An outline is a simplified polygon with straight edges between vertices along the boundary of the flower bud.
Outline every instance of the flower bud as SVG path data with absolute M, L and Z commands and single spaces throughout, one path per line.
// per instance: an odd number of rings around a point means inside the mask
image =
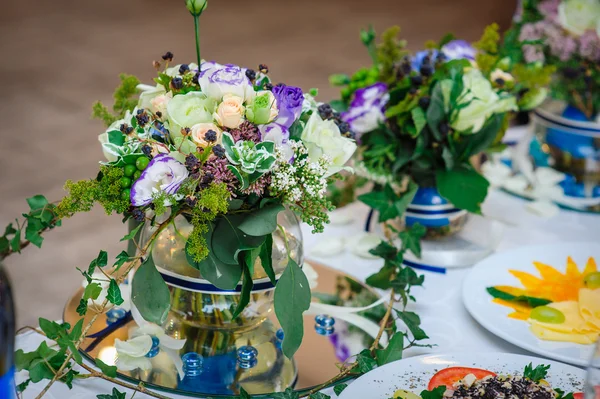
M 206 9 L 207 5 L 207 0 L 185 0 L 186 7 L 190 13 L 194 16 L 198 16 Z

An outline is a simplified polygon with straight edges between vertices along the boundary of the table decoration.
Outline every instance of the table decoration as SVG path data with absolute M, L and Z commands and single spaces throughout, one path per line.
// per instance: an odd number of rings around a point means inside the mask
M 586 366 L 591 358 L 593 346 L 598 336 L 598 302 L 597 269 L 595 261 L 600 254 L 600 247 L 593 243 L 566 243 L 552 246 L 531 246 L 495 254 L 477 264 L 466 277 L 463 286 L 463 302 L 470 314 L 486 329 L 508 342 L 537 354 L 580 366 Z
M 40 328 L 27 327 L 48 338 L 33 352 L 16 351 L 16 369 L 29 372 L 29 378 L 20 383 L 17 392 L 23 392 L 31 382 L 49 381 L 36 398 L 42 398 L 57 380 L 71 388 L 78 379 L 96 377 L 159 398 L 167 397 L 147 388 L 143 376 L 170 369 L 176 371 L 154 388 L 177 385 L 200 395 L 247 398 L 251 394 L 267 394 L 277 397 L 324 397 L 318 390 L 400 358 L 404 349 L 419 346 L 428 337 L 420 327 L 419 315 L 405 309 L 412 298 L 411 287 L 423 285 L 424 278 L 401 262 L 408 250 L 420 257 L 422 226 L 417 224 L 401 232 L 403 243 L 396 247 L 393 240 L 382 241 L 370 252 L 385 262 L 382 269 L 367 280 L 368 285 L 391 291 L 381 317 L 368 319 L 360 314 L 382 306 L 383 300 L 349 306 L 311 301 L 311 283 L 305 274 L 299 218 L 312 227 L 312 233 L 321 232 L 333 207 L 325 197 L 327 182 L 342 170 L 356 148 L 351 130 L 337 115 L 318 112 L 328 106 L 315 101 L 316 90 L 306 94 L 299 88 L 270 82 L 265 64 L 255 70 L 201 60 L 198 19 L 207 6 L 206 1 L 189 0 L 185 3 L 195 22 L 197 63 L 172 65 L 174 55 L 169 52 L 153 63 L 158 72 L 155 87 L 142 84 L 133 76 L 122 75 L 112 110 L 100 103 L 94 104 L 94 116 L 103 120 L 108 127 L 98 138 L 106 158 L 94 179 L 66 183 L 67 197 L 52 203 L 40 194 L 27 200 L 31 211 L 8 226 L 0 240 L 0 258 L 19 252 L 32 243 L 41 247 L 44 233 L 61 225 L 63 221 L 100 203 L 107 214 L 120 213 L 131 228 L 123 238 L 135 251 L 123 251 L 110 260 L 108 253 L 101 249 L 86 270 L 78 269 L 86 281 L 74 304 L 76 316 L 59 323 L 40 318 Z M 335 318 L 360 327 L 371 341 L 368 348 L 344 359 L 338 375 L 307 390 L 293 391 L 299 373 L 294 358 L 304 335 L 303 315 L 313 315 L 317 334 L 328 336 L 335 331 Z M 118 334 L 109 356 L 93 358 L 95 367 L 86 364 L 82 355 L 101 347 L 104 339 L 112 334 Z M 281 329 L 277 330 L 267 316 L 274 312 Z M 117 388 L 100 398 L 123 397 Z M 125 382 L 119 379 L 125 372 L 136 373 Z M 131 290 L 131 302 L 122 298 Z
M 555 69 L 550 88 L 551 99 L 533 111 L 533 122 L 537 136 L 544 144 L 544 150 L 549 156 L 549 165 L 566 174 L 563 193 L 573 202 L 578 203 L 580 208 L 597 211 L 600 198 L 600 169 L 596 142 L 600 136 L 600 16 L 600 4 L 594 0 L 534 0 L 523 2 L 513 24 L 506 37 L 506 47 L 521 49 L 514 52 L 514 57 L 531 64 L 544 64 Z M 595 205 L 586 205 L 592 199 L 596 199 Z
M 362 195 L 358 198 L 379 212 L 378 222 L 396 220 L 397 229 L 419 223 L 426 226 L 426 239 L 447 237 L 460 231 L 466 222 L 468 212 L 481 213 L 480 205 L 485 198 L 489 183 L 473 167 L 470 160 L 473 155 L 499 148 L 512 111 L 532 109 L 544 99 L 548 72 L 538 66 L 518 64 L 503 54 L 497 25 L 490 25 L 480 40 L 474 46 L 448 35 L 438 43 L 428 43 L 428 49 L 412 55 L 406 49 L 406 42 L 397 38 L 399 27 L 390 28 L 381 35 L 381 44 L 377 44 L 374 30 L 362 31 L 361 38 L 373 60 L 373 66 L 361 69 L 351 77 L 346 75 L 334 75 L 331 82 L 344 86 L 341 100 L 332 104 L 354 133 L 360 145 L 355 168 L 358 173 L 376 184 L 371 192 Z M 322 116 L 332 112 L 329 108 L 320 108 Z
M 374 399 L 387 399 L 392 397 L 403 399 L 431 399 L 475 397 L 486 397 L 466 394 L 473 385 L 481 389 L 495 380 L 502 378 L 503 388 L 507 390 L 511 387 L 517 391 L 520 399 L 534 398 L 573 398 L 573 392 L 582 391 L 586 373 L 578 368 L 557 362 L 528 356 L 500 353 L 449 353 L 414 357 L 400 360 L 373 371 L 359 378 L 341 395 L 339 399 L 349 399 L 367 397 Z M 496 392 L 503 389 L 496 386 Z M 547 382 L 539 384 L 542 379 Z

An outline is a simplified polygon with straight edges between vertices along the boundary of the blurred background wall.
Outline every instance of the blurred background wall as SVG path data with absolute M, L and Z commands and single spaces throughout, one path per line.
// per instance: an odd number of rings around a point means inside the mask
M 121 72 L 137 75 L 142 81 L 151 82 L 155 72 L 151 63 L 167 50 L 174 52 L 176 64 L 195 60 L 193 23 L 181 0 L 64 0 L 42 1 L 3 0 L 0 15 L 0 112 L 0 229 L 27 209 L 25 198 L 41 192 L 51 200 L 61 199 L 64 180 L 95 177 L 102 154 L 96 136 L 104 130 L 102 122 L 90 120 L 91 104 L 98 99 L 112 105 L 112 93 Z M 319 87 L 321 100 L 334 99 L 337 91 L 327 85 L 331 73 L 351 73 L 371 62 L 359 39 L 358 31 L 372 23 L 378 32 L 398 23 L 411 49 L 418 50 L 427 39 L 439 40 L 447 31 L 470 41 L 477 40 L 486 24 L 497 22 L 505 29 L 509 24 L 517 0 L 254 0 L 209 0 L 208 8 L 201 20 L 203 58 L 255 68 L 260 62 L 269 65 L 272 79 L 307 88 Z M 67 299 L 81 283 L 81 277 L 74 267 L 85 268 L 102 248 L 113 257 L 124 247 L 119 241 L 125 231 L 119 216 L 106 217 L 100 208 L 90 214 L 77 215 L 46 236 L 42 249 L 31 248 L 5 261 L 15 292 L 19 325 L 37 325 L 37 316 L 58 320 Z

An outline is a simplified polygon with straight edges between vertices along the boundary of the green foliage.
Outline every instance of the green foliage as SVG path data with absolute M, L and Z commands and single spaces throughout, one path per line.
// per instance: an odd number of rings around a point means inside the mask
M 96 102 L 93 106 L 92 118 L 101 119 L 107 127 L 117 120 L 122 119 L 128 110 L 132 110 L 137 105 L 138 101 L 135 97 L 137 93 L 137 86 L 140 82 L 139 79 L 132 75 L 120 74 L 119 76 L 121 83 L 115 90 L 113 95 L 114 103 L 112 108 L 113 112 L 111 113 L 106 106 L 100 102 Z
M 115 263 L 113 264 L 114 270 L 115 272 L 119 270 L 120 269 L 122 265 L 131 260 L 130 256 L 129 255 L 126 251 L 122 251 L 117 255 Z M 137 232 L 143 224 L 139 224 L 134 230 Z
M 439 170 L 436 174 L 436 181 L 438 190 L 440 195 L 460 209 L 464 209 L 472 213 L 481 214 L 481 205 L 487 194 L 489 183 L 484 177 L 474 170 L 465 168 L 458 168 L 451 170 Z
M 409 250 L 416 256 L 420 258 L 421 254 L 421 248 L 420 241 L 422 237 L 426 234 L 426 228 L 418 223 L 416 223 L 408 229 L 401 231 L 398 235 L 402 242 L 402 250 L 405 251 Z
M 262 236 L 273 233 L 277 226 L 277 215 L 284 210 L 284 206 L 280 203 L 274 203 L 268 204 L 261 208 L 246 215 L 243 221 L 238 226 L 239 229 L 246 234 L 253 236 Z
M 205 259 L 209 254 L 209 248 L 206 241 L 206 235 L 209 230 L 209 223 L 213 221 L 218 214 L 225 214 L 228 210 L 228 202 L 230 195 L 225 183 L 213 183 L 207 188 L 199 192 L 196 207 L 193 209 L 190 221 L 194 229 L 188 238 L 186 249 L 186 253 L 192 258 L 194 262 L 198 263 Z
M 129 208 L 130 202 L 128 198 L 122 198 L 122 188 L 120 180 L 124 175 L 123 169 L 118 167 L 102 166 L 97 179 L 83 180 L 76 182 L 68 180 L 65 185 L 65 190 L 69 191 L 69 195 L 63 198 L 56 208 L 56 213 L 59 218 L 70 217 L 79 212 L 89 212 L 95 203 L 102 205 L 107 214 L 115 213 L 123 213 Z
M 126 393 L 121 392 L 119 391 L 115 388 L 113 388 L 111 393 L 109 394 L 100 394 L 95 397 L 98 399 L 126 399 Z
M 375 349 L 376 360 L 377 364 L 381 366 L 394 361 L 402 359 L 403 350 L 404 346 L 404 333 L 397 332 L 391 337 L 387 346 L 385 349 Z
M 446 388 L 445 386 L 441 386 L 436 388 L 431 391 L 425 390 L 420 393 L 421 398 L 424 399 L 443 399 Z
M 389 184 L 384 187 L 383 190 L 373 191 L 362 195 L 358 197 L 359 200 L 379 212 L 379 223 L 402 216 L 415 195 L 418 187 L 411 181 L 405 193 L 397 194 Z
M 489 287 L 485 290 L 493 297 L 507 301 L 516 302 L 523 302 L 530 306 L 534 308 L 539 306 L 543 306 L 547 305 L 553 302 L 547 299 L 521 295 L 517 296 L 504 292 L 494 287 Z
M 395 81 L 395 67 L 407 53 L 405 50 L 406 45 L 406 41 L 398 39 L 400 28 L 399 26 L 393 26 L 384 31 L 381 36 L 381 43 L 377 45 L 377 58 L 380 70 L 379 81 L 391 83 Z
M 424 331 L 420 327 L 421 322 L 420 318 L 416 313 L 407 311 L 402 311 L 396 310 L 396 313 L 399 319 L 402 320 L 409 330 L 415 340 L 423 340 L 429 338 Z
M 293 388 L 289 387 L 291 388 L 288 388 L 283 392 L 274 393 L 272 396 L 273 399 L 299 399 L 299 393 L 295 392 Z
M 334 393 L 339 396 L 343 391 L 347 388 L 348 384 L 342 383 L 341 384 L 337 384 L 333 389 L 334 389 Z
M 107 293 L 107 298 L 109 302 L 117 306 L 121 305 L 124 301 L 121 294 L 120 288 L 115 279 L 111 279 L 109 285 Z
M 311 394 L 309 397 L 309 399 L 330 399 L 332 398 L 328 395 L 324 394 L 321 392 L 316 392 L 318 393 Z
M 523 377 L 531 380 L 535 382 L 539 382 L 547 377 L 548 371 L 550 369 L 550 365 L 539 365 L 534 368 L 530 362 L 524 369 Z
M 103 362 L 101 359 L 98 358 L 94 360 L 96 365 L 100 370 L 101 372 L 107 376 L 112 378 L 116 378 L 117 374 L 117 367 L 115 366 L 110 366 Z
M 486 27 L 482 36 L 478 42 L 474 43 L 474 47 L 480 51 L 477 52 L 476 59 L 477 65 L 484 75 L 489 75 L 496 66 L 499 60 L 498 52 L 499 50 L 500 37 L 498 24 L 492 23 Z
M 377 361 L 373 357 L 369 349 L 363 349 L 357 356 L 358 370 L 362 373 L 367 373 L 377 367 Z
M 101 250 L 98 255 L 94 260 L 92 260 L 88 268 L 87 274 L 90 276 L 95 272 L 96 267 L 105 267 L 107 264 L 108 259 L 108 255 L 106 251 L 102 250 Z
M 299 347 L 302 340 L 304 331 L 302 313 L 309 308 L 311 300 L 311 293 L 308 280 L 300 267 L 293 259 L 289 258 L 287 266 L 276 285 L 274 296 L 274 305 L 277 318 L 281 325 L 284 332 L 284 339 L 282 345 L 282 350 L 286 357 L 291 358 Z
M 161 275 L 157 270 L 151 255 L 142 263 L 135 274 L 132 285 L 132 300 L 140 312 L 143 318 L 149 322 L 161 325 L 166 319 L 170 306 L 170 293 L 168 288 Z
M 572 393 L 566 393 L 562 390 L 558 388 L 553 389 L 556 393 L 556 399 L 574 399 L 574 394 Z

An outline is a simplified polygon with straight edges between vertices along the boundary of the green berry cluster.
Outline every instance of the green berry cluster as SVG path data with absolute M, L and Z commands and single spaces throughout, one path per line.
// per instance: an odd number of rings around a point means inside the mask
M 341 94 L 344 101 L 349 101 L 355 91 L 362 88 L 372 85 L 378 82 L 379 74 L 379 70 L 377 66 L 373 66 L 369 68 L 361 68 L 352 76 L 348 85 L 341 90 Z
M 129 163 L 123 166 L 123 176 L 120 180 L 120 185 L 122 189 L 121 193 L 121 197 L 125 200 L 130 200 L 130 193 L 132 184 L 141 176 L 142 171 L 146 169 L 150 161 L 149 157 L 143 155 L 132 161 L 129 161 L 133 163 Z

